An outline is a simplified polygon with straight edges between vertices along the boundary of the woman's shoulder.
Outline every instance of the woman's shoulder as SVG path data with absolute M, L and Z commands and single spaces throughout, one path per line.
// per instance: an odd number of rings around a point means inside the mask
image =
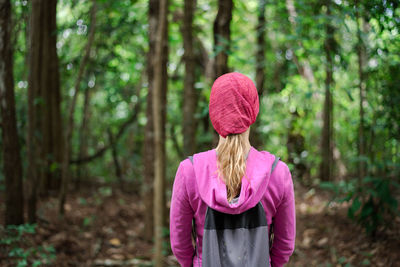
M 275 166 L 271 166 L 272 171 L 270 176 L 269 187 L 273 187 L 277 190 L 283 192 L 284 191 L 293 183 L 290 170 L 286 162 L 281 158 L 277 155 L 270 153 L 272 152 L 266 151 L 259 151 L 266 156 L 271 157 L 273 161 L 274 160 L 279 157 L 279 159 Z
M 194 166 L 199 164 L 202 162 L 211 160 L 214 156 L 215 158 L 215 149 L 208 149 L 210 150 L 201 151 L 187 157 L 181 160 L 179 166 L 189 171 L 193 169 Z
M 275 166 L 273 172 L 276 173 L 276 172 L 280 174 L 281 175 L 285 175 L 290 174 L 290 171 L 288 166 L 279 155 L 274 154 L 266 150 L 256 150 L 263 156 L 258 159 L 264 160 L 266 159 L 272 162 L 278 159 L 278 161 Z

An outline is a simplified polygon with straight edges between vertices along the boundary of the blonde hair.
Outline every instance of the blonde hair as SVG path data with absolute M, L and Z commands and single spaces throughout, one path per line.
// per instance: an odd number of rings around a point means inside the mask
M 246 135 L 243 133 L 239 134 L 233 134 L 229 135 L 225 138 L 225 142 L 220 142 L 216 148 L 217 156 L 218 176 L 223 179 L 226 185 L 227 189 L 227 198 L 230 203 L 240 192 L 241 188 L 242 177 L 245 175 L 246 167 L 246 154 L 245 147 Z

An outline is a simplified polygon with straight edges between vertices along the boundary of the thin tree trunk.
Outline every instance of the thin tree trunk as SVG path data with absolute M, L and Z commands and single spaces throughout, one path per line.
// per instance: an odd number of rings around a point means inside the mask
M 64 143 L 65 150 L 65 154 L 64 159 L 62 165 L 62 182 L 61 191 L 59 197 L 59 211 L 60 215 L 64 215 L 64 206 L 66 199 L 66 195 L 68 187 L 69 181 L 69 163 L 71 155 L 71 149 L 70 144 L 72 135 L 74 128 L 74 114 L 78 93 L 79 93 L 81 80 L 84 74 L 86 64 L 88 60 L 94 38 L 96 22 L 96 14 L 97 6 L 95 0 L 93 2 L 90 13 L 91 13 L 91 18 L 90 29 L 87 43 L 85 49 L 85 53 L 79 67 L 78 74 L 75 84 L 74 89 L 74 94 L 70 105 L 67 120 L 68 118 L 68 123 L 66 126 L 66 133 Z
M 183 58 L 185 63 L 184 92 L 183 111 L 183 150 L 184 158 L 195 153 L 196 145 L 196 122 L 195 115 L 197 104 L 197 99 L 194 85 L 195 83 L 195 57 L 193 47 L 193 19 L 195 6 L 195 2 L 192 0 L 185 0 L 184 3 L 183 26 L 182 28 L 183 38 L 184 54 Z
M 170 134 L 173 145 L 179 158 L 185 158 L 185 157 L 180 146 L 176 137 L 175 128 L 174 124 L 172 123 L 171 122 L 170 129 Z
M 224 74 L 229 72 L 228 61 L 228 56 L 230 48 L 230 24 L 232 19 L 233 1 L 231 0 L 218 0 L 218 12 L 213 25 L 214 49 L 215 58 L 214 65 L 214 80 L 220 76 Z M 219 140 L 219 136 L 213 129 L 213 146 L 216 146 Z
M 86 88 L 84 95 L 83 117 L 79 133 L 80 138 L 79 139 L 79 158 L 83 158 L 88 156 L 88 141 L 87 143 L 88 137 L 88 123 L 90 115 L 90 110 L 89 112 L 90 104 L 91 92 L 91 88 Z M 78 174 L 75 183 L 75 187 L 78 191 L 81 182 L 82 176 L 87 176 L 87 172 L 86 167 L 87 166 L 81 165 L 77 167 Z
M 114 164 L 115 169 L 115 173 L 119 182 L 119 184 L 121 191 L 124 191 L 124 183 L 121 168 L 118 158 L 118 154 L 117 152 L 116 145 L 117 145 L 113 137 L 112 133 L 110 129 L 108 129 L 109 143 L 110 141 L 111 146 L 112 156 Z
M 328 181 L 332 180 L 333 158 L 333 143 L 332 139 L 333 133 L 333 121 L 332 117 L 333 111 L 333 105 L 332 94 L 331 90 L 333 82 L 333 57 L 335 41 L 333 36 L 334 32 L 334 27 L 328 22 L 330 21 L 328 18 L 326 25 L 326 35 L 327 35 L 324 46 L 326 55 L 326 67 L 325 90 L 325 99 L 323 113 L 323 125 L 322 136 L 321 149 L 322 161 L 320 167 L 320 178 L 323 180 Z M 327 16 L 330 17 L 331 13 L 330 0 L 327 0 Z
M 142 196 L 144 204 L 144 209 L 147 211 L 153 211 L 153 194 L 154 164 L 155 160 L 154 149 L 154 136 L 153 107 L 152 102 L 153 94 L 154 72 L 153 57 L 155 53 L 155 41 L 158 23 L 159 3 L 157 0 L 150 0 L 149 3 L 148 17 L 149 23 L 149 50 L 147 56 L 147 69 L 148 89 L 147 100 L 146 115 L 147 121 L 145 129 L 144 144 L 143 150 L 144 168 L 143 167 L 144 182 L 142 188 Z M 154 221 L 152 212 L 144 212 L 144 233 L 145 237 L 149 242 L 153 237 Z
M 364 129 L 365 129 L 364 122 L 364 105 L 366 101 L 366 92 L 365 73 L 364 71 L 366 59 L 366 49 L 362 39 L 362 33 L 363 23 L 362 18 L 359 10 L 361 7 L 359 1 L 356 0 L 357 40 L 358 39 L 357 47 L 358 63 L 359 85 L 359 93 L 360 97 L 359 108 L 359 116 L 360 120 L 358 136 L 358 152 L 359 160 L 358 173 L 360 186 L 363 178 L 366 174 L 366 163 L 364 159 L 365 157 L 365 146 L 366 148 Z
M 6 206 L 5 215 L 5 225 L 11 224 L 15 225 L 24 223 L 23 212 L 23 197 L 22 174 L 22 166 L 16 119 L 13 71 L 13 61 L 12 57 L 13 53 L 11 45 L 11 4 L 9 0 L 0 0 L 0 106 L 2 126 L 2 142 L 3 164 L 3 170 L 5 178 L 5 202 Z
M 154 173 L 154 229 L 155 247 L 154 258 L 155 266 L 159 267 L 163 266 L 163 257 L 162 253 L 163 239 L 163 231 L 165 212 L 165 190 L 164 186 L 165 182 L 165 118 L 163 118 L 163 108 L 165 108 L 165 99 L 167 88 L 167 84 L 162 80 L 166 70 L 165 53 L 165 47 L 167 43 L 168 22 L 167 18 L 168 10 L 168 0 L 160 0 L 158 25 L 155 45 L 154 70 L 154 89 L 152 97 L 153 103 L 154 137 L 154 150 L 155 154 Z
M 265 63 L 265 48 L 266 44 L 265 39 L 265 31 L 266 27 L 265 10 L 266 0 L 259 0 L 259 8 L 258 21 L 256 30 L 257 38 L 256 66 L 256 85 L 260 101 L 264 92 Z M 250 138 L 252 145 L 256 147 L 256 148 L 260 148 L 262 145 L 260 138 L 259 128 L 260 124 L 260 120 L 256 120 L 256 122 L 252 125 L 250 133 Z

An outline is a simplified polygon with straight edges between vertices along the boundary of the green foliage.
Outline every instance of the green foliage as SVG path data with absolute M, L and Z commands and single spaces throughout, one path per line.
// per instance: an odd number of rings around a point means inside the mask
M 348 217 L 361 225 L 365 228 L 366 232 L 372 235 L 376 234 L 380 227 L 388 227 L 395 217 L 400 215 L 398 207 L 398 202 L 395 196 L 400 190 L 400 182 L 399 178 L 400 172 L 400 164 L 395 165 L 389 164 L 390 165 L 376 164 L 386 167 L 386 171 L 390 175 L 381 176 L 377 172 L 376 176 L 366 176 L 360 180 L 355 178 L 347 181 L 341 181 L 337 183 L 329 182 L 321 182 L 320 187 L 334 192 L 334 197 L 333 201 L 340 203 L 346 202 L 350 204 L 348 211 Z
M 50 266 L 56 257 L 56 252 L 53 246 L 49 245 L 38 245 L 30 244 L 29 240 L 26 237 L 26 235 L 35 234 L 36 230 L 36 224 L 24 224 L 22 225 L 9 225 L 4 228 L 3 226 L 0 226 L 0 234 L 2 237 L 0 240 L 0 247 L 5 246 L 4 250 L 7 257 L 7 261 L 14 264 L 18 267 L 33 266 L 33 267 L 40 266 Z
M 297 16 L 292 24 L 285 1 L 265 1 L 265 75 L 264 92 L 260 99 L 259 127 L 258 132 L 263 143 L 262 149 L 278 155 L 295 170 L 297 164 L 304 164 L 306 177 L 292 176 L 297 180 L 318 184 L 318 167 L 321 161 L 320 148 L 324 94 L 326 25 L 331 24 L 335 29 L 334 81 L 332 85 L 333 103 L 333 134 L 336 162 L 342 162 L 345 168 L 343 173 L 336 173 L 343 181 L 320 185 L 335 191 L 338 201 L 350 202 L 349 215 L 373 233 L 395 210 L 395 195 L 398 180 L 390 178 L 400 162 L 400 92 L 399 88 L 400 80 L 400 10 L 398 1 L 360 1 L 358 9 L 352 1 L 331 1 L 332 16 L 327 17 L 325 2 L 314 0 L 301 0 L 293 1 Z M 117 142 L 116 148 L 126 181 L 142 182 L 144 142 L 148 88 L 146 73 L 149 45 L 148 0 L 132 0 L 110 1 L 97 1 L 96 28 L 92 50 L 80 86 L 75 115 L 75 130 L 71 142 L 72 159 L 78 157 L 80 146 L 80 129 L 83 119 L 84 92 L 90 92 L 90 97 L 87 143 L 89 156 L 108 145 L 107 129 L 116 134 L 124 122 L 130 118 L 137 103 L 142 103 L 137 118 Z M 226 51 L 227 40 L 221 40 L 224 45 L 213 48 L 213 21 L 217 13 L 217 1 L 197 0 L 193 31 L 196 60 L 196 91 L 198 95 L 198 105 L 195 115 L 197 127 L 196 138 L 197 151 L 209 150 L 212 143 L 213 131 L 208 116 L 208 104 L 211 85 L 201 58 L 213 59 L 215 53 L 224 50 L 229 56 L 228 63 L 230 70 L 242 72 L 255 80 L 257 41 L 257 16 L 260 10 L 258 0 L 235 0 L 231 25 L 230 49 Z M 169 28 L 168 85 L 166 114 L 167 188 L 171 184 L 181 157 L 183 118 L 182 112 L 185 69 L 182 60 L 183 55 L 182 24 L 183 0 L 170 2 Z M 81 61 L 91 25 L 90 16 L 92 1 L 61 0 L 57 7 L 57 51 L 59 60 L 62 107 L 62 113 L 65 119 Z M 28 28 L 30 1 L 12 0 L 15 91 L 18 129 L 21 142 L 21 156 L 26 154 L 28 67 Z M 363 159 L 370 166 L 368 174 L 359 184 L 358 179 L 346 179 L 355 176 L 360 158 L 354 161 L 358 154 L 360 115 L 358 49 L 356 10 L 365 24 L 361 36 L 366 49 L 365 78 L 367 92 L 364 107 L 364 129 L 366 152 Z M 87 163 L 88 175 L 104 182 L 117 182 L 112 156 L 108 150 L 102 157 Z M 291 134 L 298 135 L 304 144 L 299 154 L 288 150 L 288 138 Z M 99 187 L 94 197 L 95 204 L 102 204 L 103 198 L 112 195 L 111 187 Z M 301 74 L 300 67 L 307 62 L 315 79 L 311 82 Z M 0 171 L 0 192 L 4 187 L 4 177 Z M 81 205 L 87 205 L 86 199 L 78 199 Z M 91 219 L 87 218 L 83 225 L 90 225 Z M 57 170 L 60 166 L 52 165 L 50 170 Z M 35 99 L 36 104 L 42 103 L 44 99 Z M 25 169 L 27 158 L 23 157 Z
M 100 187 L 98 190 L 98 192 L 99 192 L 101 196 L 106 197 L 108 197 L 112 195 L 112 188 L 108 186 L 102 186 L 104 187 Z
M 83 228 L 87 228 L 91 226 L 95 220 L 96 218 L 96 216 L 94 215 L 92 215 L 88 217 L 85 217 L 82 224 Z

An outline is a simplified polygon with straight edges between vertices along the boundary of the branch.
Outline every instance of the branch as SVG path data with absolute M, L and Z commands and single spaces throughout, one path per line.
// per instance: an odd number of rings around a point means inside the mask
M 137 88 L 136 92 L 137 90 L 136 96 L 137 94 L 138 99 L 134 107 L 133 112 L 130 118 L 129 118 L 119 127 L 119 131 L 118 132 L 113 139 L 116 143 L 130 125 L 131 124 L 137 120 L 138 115 L 140 111 L 142 101 L 139 99 L 142 86 L 142 79 L 140 79 Z M 76 159 L 72 159 L 69 164 L 81 164 L 89 162 L 97 158 L 102 156 L 113 144 L 112 143 L 108 143 L 107 145 L 103 147 L 98 149 L 95 153 L 89 156 L 81 158 Z

